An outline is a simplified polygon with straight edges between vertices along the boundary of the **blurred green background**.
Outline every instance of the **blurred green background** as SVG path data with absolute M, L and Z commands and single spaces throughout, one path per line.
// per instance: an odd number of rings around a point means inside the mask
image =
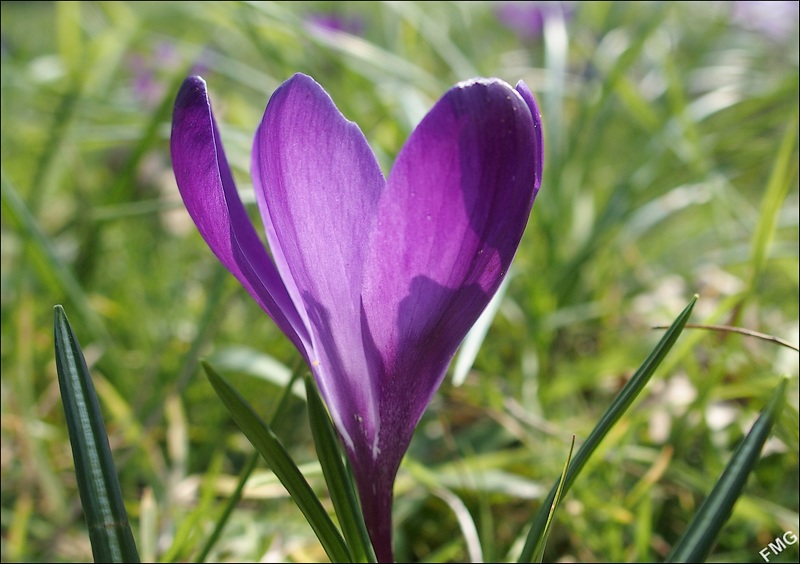
M 229 159 L 246 202 L 254 203 L 248 172 L 251 139 L 272 90 L 297 71 L 319 81 L 347 117 L 359 124 L 387 173 L 403 142 L 427 110 L 453 83 L 478 75 L 526 81 L 540 102 L 545 128 L 545 179 L 515 263 L 507 293 L 463 385 L 446 380 L 420 425 L 398 479 L 394 506 L 398 560 L 463 561 L 470 557 L 454 509 L 469 511 L 486 561 L 513 559 L 541 498 L 561 471 L 572 433 L 581 441 L 663 332 L 651 327 L 670 323 L 696 292 L 700 296 L 692 322 L 736 325 L 798 342 L 798 3 L 745 2 L 674 3 L 324 2 L 2 2 L 2 561 L 91 561 L 56 380 L 52 333 L 54 304 L 64 304 L 95 378 L 134 532 L 143 560 L 192 561 L 252 451 L 197 366 L 205 356 L 268 418 L 298 354 L 208 250 L 182 207 L 172 174 L 168 146 L 172 100 L 185 75 L 197 72 L 206 78 Z M 712 561 L 761 561 L 757 551 L 788 529 L 798 533 L 798 354 L 784 346 L 736 335 L 689 329 L 641 399 L 605 442 L 563 503 L 544 559 L 552 561 L 651 561 L 664 559 L 783 373 L 792 376 L 788 405 L 712 555 Z M 326 558 L 302 516 L 268 470 L 259 468 L 210 559 L 221 561 L 312 561 Z M 299 396 L 276 430 L 328 504 L 305 417 L 305 404 Z M 770 561 L 797 562 L 797 544 Z

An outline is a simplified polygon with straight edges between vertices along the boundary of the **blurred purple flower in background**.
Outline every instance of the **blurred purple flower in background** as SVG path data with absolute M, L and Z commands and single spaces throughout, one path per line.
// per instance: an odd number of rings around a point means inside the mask
M 559 14 L 567 20 L 572 14 L 572 6 L 563 2 L 523 1 L 515 2 L 500 2 L 494 11 L 500 23 L 514 32 L 521 41 L 530 41 L 542 35 L 547 18 Z
M 175 45 L 169 41 L 159 41 L 150 52 L 135 52 L 127 57 L 127 69 L 130 75 L 131 92 L 136 100 L 149 108 L 154 108 L 162 101 L 164 96 L 168 94 L 167 90 L 176 70 L 184 64 L 184 60 Z M 203 74 L 207 69 L 204 59 L 208 56 L 207 52 L 203 51 L 192 66 L 190 72 L 192 74 Z
M 295 74 L 273 93 L 255 137 L 251 173 L 272 259 L 259 238 L 238 195 L 221 142 L 203 79 L 191 76 L 184 83 L 175 102 L 171 147 L 174 173 L 185 205 L 210 248 L 301 352 L 312 371 L 351 462 L 368 531 L 380 561 L 392 561 L 391 512 L 393 481 L 415 428 L 444 375 L 459 344 L 497 290 L 520 243 L 542 176 L 543 146 L 539 112 L 531 92 L 522 81 L 514 88 L 497 79 L 477 79 L 457 84 L 444 95 L 419 124 L 400 153 L 387 180 L 359 126 L 345 119 L 323 88 L 307 75 Z
M 145 106 L 150 107 L 155 106 L 163 93 L 163 84 L 156 80 L 153 68 L 145 56 L 139 53 L 135 53 L 128 58 L 128 66 L 131 72 L 131 89 L 135 99 L 142 102 Z
M 181 63 L 180 57 L 173 44 L 163 40 L 157 44 L 152 52 L 145 53 L 141 52 L 135 52 L 128 57 L 127 65 L 131 78 L 131 88 L 134 98 L 146 106 L 151 108 L 156 106 L 163 98 L 166 93 L 167 81 L 159 76 L 159 72 L 166 70 L 175 70 Z
M 793 32 L 797 30 L 800 19 L 800 4 L 796 1 L 733 1 L 731 8 L 731 21 L 744 28 L 761 33 L 777 41 L 781 41 L 788 38 Z
M 319 27 L 329 31 L 337 31 L 349 33 L 353 35 L 362 35 L 364 31 L 364 22 L 361 17 L 354 15 L 350 16 L 328 12 L 315 12 L 308 15 L 306 21 L 313 26 Z

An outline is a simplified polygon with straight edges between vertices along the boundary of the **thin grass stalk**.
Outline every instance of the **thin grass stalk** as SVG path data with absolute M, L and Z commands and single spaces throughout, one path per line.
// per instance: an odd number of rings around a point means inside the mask
M 698 297 L 696 294 L 677 318 L 644 362 L 622 389 L 581 447 L 570 465 L 563 487 L 565 495 L 594 451 L 602 440 L 627 410 L 642 390 L 677 340 L 690 316 Z M 518 562 L 530 562 L 536 553 L 545 529 L 550 509 L 555 498 L 559 483 L 557 482 L 552 488 L 538 511 L 530 530 Z

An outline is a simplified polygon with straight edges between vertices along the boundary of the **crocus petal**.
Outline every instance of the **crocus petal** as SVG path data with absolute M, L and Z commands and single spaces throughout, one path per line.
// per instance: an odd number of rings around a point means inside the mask
M 177 96 L 174 109 L 171 142 L 171 152 L 174 172 L 180 192 L 188 211 L 206 242 L 221 262 L 239 281 L 302 353 L 307 353 L 309 339 L 305 328 L 284 285 L 249 219 L 237 192 L 223 148 L 207 94 L 205 82 L 201 77 L 189 77 L 184 82 Z
M 439 384 L 459 343 L 493 296 L 508 269 L 526 225 L 541 174 L 541 128 L 533 100 L 498 79 L 462 82 L 447 92 L 415 130 L 398 157 L 380 201 L 369 243 L 362 295 L 365 324 L 365 349 L 375 351 L 366 357 L 380 360 L 369 369 L 380 384 L 379 397 L 382 422 L 379 443 L 380 464 L 365 464 L 355 472 L 376 477 L 379 489 L 391 484 L 414 428 Z M 388 501 L 376 499 L 374 513 L 384 511 Z
M 534 167 L 535 165 L 534 191 L 533 198 L 537 195 L 542 181 L 544 154 L 544 150 L 543 135 L 540 111 L 534 97 L 527 84 L 520 80 L 517 84 L 515 88 L 522 98 L 528 107 L 533 118 L 533 139 L 534 145 L 533 149 Z
M 273 257 L 292 298 L 308 326 L 314 352 L 311 367 L 331 415 L 351 454 L 357 449 L 372 449 L 379 425 L 375 378 L 370 375 L 362 346 L 360 300 L 361 280 L 367 237 L 385 181 L 373 153 L 358 126 L 344 118 L 326 92 L 308 76 L 296 74 L 273 93 L 257 133 L 253 155 L 253 178 Z

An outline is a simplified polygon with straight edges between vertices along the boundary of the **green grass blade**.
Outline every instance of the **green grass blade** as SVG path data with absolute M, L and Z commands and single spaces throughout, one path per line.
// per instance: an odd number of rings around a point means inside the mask
M 471 369 L 489 330 L 499 310 L 514 272 L 509 272 L 502 282 L 496 293 L 464 339 L 459 349 L 453 364 L 452 382 L 454 386 L 462 385 Z
M 569 453 L 564 465 L 561 477 L 558 483 L 555 495 L 547 519 L 537 551 L 534 557 L 534 562 L 541 563 L 543 559 L 546 544 L 551 528 L 551 526 L 555 512 L 563 496 L 567 473 L 574 449 L 575 441 L 575 435 L 573 435 Z
M 24 237 L 33 263 L 42 282 L 56 294 L 66 295 L 72 305 L 76 308 L 94 338 L 108 342 L 108 334 L 101 319 L 89 305 L 89 300 L 80 283 L 69 268 L 61 259 L 53 244 L 43 230 L 15 187 L 7 177 L 4 171 L 0 171 L 0 191 L 3 207 Z
M 79 492 L 89 532 L 95 562 L 139 562 L 139 557 L 129 524 L 99 405 L 88 369 L 79 344 L 62 307 L 57 305 L 54 314 L 55 351 L 59 385 L 74 459 Z
M 244 488 L 250 476 L 257 466 L 259 453 L 254 453 L 249 460 L 241 474 L 235 490 L 228 499 L 222 512 L 215 524 L 215 528 L 204 544 L 195 562 L 204 562 L 213 547 L 219 539 L 224 528 L 242 496 Z M 284 389 L 269 425 L 274 427 L 287 410 L 294 385 L 303 366 L 301 360 L 293 371 Z
M 250 441 L 264 458 L 305 516 L 332 562 L 351 562 L 351 557 L 344 540 L 308 483 L 270 427 L 257 415 L 249 404 L 208 364 L 203 362 L 207 376 L 215 391 L 228 409 L 235 422 Z
M 762 448 L 783 408 L 788 379 L 783 378 L 752 428 L 737 448 L 718 481 L 687 527 L 685 533 L 676 543 L 667 558 L 666 562 L 704 562 L 710 553 L 717 535 L 730 516 L 734 505 L 741 494 L 750 473 L 756 465 Z
M 235 490 L 228 499 L 224 507 L 220 516 L 215 523 L 214 529 L 203 545 L 198 556 L 195 559 L 196 562 L 201 563 L 205 562 L 209 554 L 221 535 L 236 506 L 241 499 L 245 485 L 253 472 L 257 466 L 259 457 L 259 453 L 255 452 L 250 458 L 241 474 Z
M 160 564 L 189 562 L 195 546 L 206 536 L 204 524 L 208 517 L 213 511 L 217 493 L 217 485 L 224 462 L 224 456 L 219 450 L 211 460 L 203 475 L 199 485 L 198 494 L 191 511 L 183 515 L 180 520 L 176 521 L 171 546 L 161 554 L 158 560 Z
M 493 561 L 484 558 L 484 551 L 476 524 L 469 510 L 460 497 L 442 484 L 440 472 L 435 471 L 409 457 L 405 457 L 403 467 L 410 472 L 414 479 L 427 487 L 431 493 L 440 499 L 449 507 L 456 519 L 462 532 L 470 562 L 489 562 Z M 448 555 L 446 559 L 438 559 L 432 556 L 428 558 L 426 562 L 440 562 L 452 560 L 452 556 Z M 444 546 L 453 546 L 451 543 Z
M 759 219 L 753 237 L 750 261 L 752 266 L 748 287 L 749 297 L 757 293 L 757 285 L 766 264 L 768 252 L 776 231 L 781 210 L 792 183 L 792 179 L 797 171 L 795 147 L 798 133 L 798 114 L 796 113 L 788 124 L 767 184 L 759 215 Z
M 61 97 L 56 108 L 49 126 L 50 134 L 39 157 L 31 183 L 32 188 L 27 198 L 26 205 L 34 215 L 39 211 L 44 195 L 50 192 L 50 188 L 55 182 L 51 177 L 56 176 L 53 171 L 57 168 L 57 163 L 60 155 L 64 154 L 64 146 L 68 141 L 70 128 L 83 92 L 83 83 L 80 77 L 74 77 L 70 82 L 65 93 Z
M 310 424 L 317 453 L 340 525 L 355 562 L 377 562 L 352 481 L 341 458 L 336 434 L 327 412 L 312 379 L 307 376 L 305 383 Z
M 602 440 L 630 406 L 647 383 L 657 368 L 671 349 L 682 331 L 690 316 L 698 297 L 696 294 L 676 319 L 638 370 L 622 389 L 579 450 L 569 468 L 563 487 L 563 493 L 566 494 L 591 455 Z M 549 513 L 559 485 L 555 484 L 537 513 L 528 535 L 518 562 L 531 562 L 542 540 Z

